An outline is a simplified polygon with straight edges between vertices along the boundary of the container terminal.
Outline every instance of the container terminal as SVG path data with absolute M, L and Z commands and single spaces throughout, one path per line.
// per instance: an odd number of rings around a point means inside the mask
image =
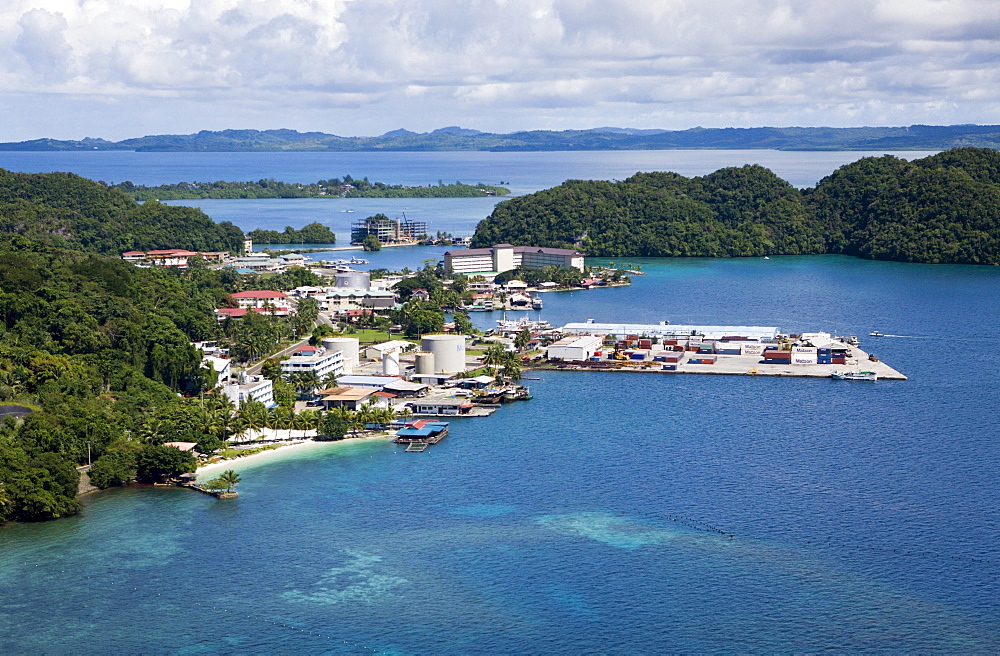
M 655 324 L 632 324 L 598 323 L 591 320 L 583 323 L 568 323 L 557 332 L 564 336 L 546 346 L 544 355 L 532 367 L 578 370 L 805 377 L 820 377 L 853 380 L 906 380 L 906 376 L 860 348 L 856 337 L 839 337 L 823 332 L 784 335 L 778 327 L 672 325 L 666 322 Z M 860 373 L 868 375 L 843 377 L 843 373 Z

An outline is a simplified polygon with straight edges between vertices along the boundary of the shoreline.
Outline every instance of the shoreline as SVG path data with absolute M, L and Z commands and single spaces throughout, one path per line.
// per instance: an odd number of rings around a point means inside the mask
M 392 438 L 392 433 L 386 432 L 377 434 L 365 435 L 354 437 L 346 437 L 342 440 L 326 441 L 318 441 L 309 437 L 282 444 L 276 448 L 270 449 L 246 456 L 219 460 L 199 465 L 195 472 L 198 476 L 198 480 L 202 480 L 202 475 L 226 470 L 245 463 L 258 463 L 273 457 L 278 454 L 305 451 L 307 447 L 316 448 L 322 446 L 348 444 L 368 440 L 374 440 Z

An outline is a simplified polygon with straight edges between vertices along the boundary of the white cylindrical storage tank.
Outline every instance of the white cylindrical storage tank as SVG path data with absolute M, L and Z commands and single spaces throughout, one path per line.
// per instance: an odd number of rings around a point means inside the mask
M 336 274 L 335 287 L 339 289 L 348 289 L 369 291 L 371 286 L 370 279 L 370 272 L 350 271 Z
M 399 359 L 399 352 L 394 350 L 383 353 L 382 359 L 383 371 L 383 375 L 394 376 L 398 376 L 400 372 Z
M 343 361 L 344 373 L 352 373 L 359 360 L 359 340 L 356 338 L 342 337 L 331 337 L 321 339 L 321 345 L 329 352 L 341 351 L 343 354 Z
M 435 373 L 459 373 L 464 371 L 466 367 L 465 348 L 466 337 L 462 335 L 444 334 L 433 334 L 422 337 L 422 349 L 433 354 Z
M 419 352 L 415 354 L 415 374 L 430 375 L 435 374 L 434 367 L 434 354 L 430 352 Z

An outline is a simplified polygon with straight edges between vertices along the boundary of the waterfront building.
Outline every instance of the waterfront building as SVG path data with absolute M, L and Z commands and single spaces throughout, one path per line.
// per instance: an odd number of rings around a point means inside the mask
M 202 367 L 207 368 L 212 368 L 218 375 L 218 383 L 227 383 L 231 375 L 231 359 L 227 357 L 225 358 L 212 355 L 204 355 L 202 359 Z
M 603 335 L 579 335 L 566 337 L 555 342 L 546 348 L 546 358 L 552 360 L 582 361 L 593 357 L 595 353 L 601 349 L 603 341 Z
M 300 351 L 294 355 L 280 362 L 281 370 L 284 374 L 296 374 L 306 372 L 315 372 L 320 381 L 327 379 L 330 375 L 337 376 L 343 373 L 344 369 L 343 351 L 323 352 L 308 354 Z
M 351 233 L 351 243 L 360 244 L 370 235 L 376 236 L 381 243 L 395 243 L 416 241 L 425 236 L 427 231 L 426 223 L 413 221 L 403 218 L 390 219 L 384 216 L 378 217 L 373 216 L 352 224 Z
M 543 268 L 552 266 L 584 270 L 584 254 L 578 250 L 523 246 L 514 246 L 510 244 L 499 244 L 489 248 L 452 250 L 445 253 L 445 270 L 455 274 L 501 273 L 521 267 Z
M 276 406 L 273 395 L 273 385 L 272 381 L 262 376 L 256 376 L 246 377 L 241 374 L 240 382 L 225 385 L 221 390 L 237 407 L 246 401 L 257 401 L 263 403 L 268 409 Z

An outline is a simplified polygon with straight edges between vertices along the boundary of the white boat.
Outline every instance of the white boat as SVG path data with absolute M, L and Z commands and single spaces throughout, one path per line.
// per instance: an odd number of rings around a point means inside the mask
M 830 377 L 836 380 L 848 380 L 871 381 L 877 381 L 877 376 L 876 372 L 870 371 L 858 371 L 854 372 L 831 372 Z
M 526 317 L 517 320 L 497 319 L 498 326 L 496 330 L 501 333 L 520 332 L 527 330 L 530 332 L 538 332 L 552 329 L 551 323 L 543 320 L 531 320 Z
M 349 260 L 349 264 L 361 265 L 365 265 L 369 264 L 369 261 L 365 259 L 356 257 L 353 257 Z
M 869 335 L 869 336 L 874 337 L 880 337 L 885 336 L 884 334 L 878 331 L 872 331 Z
M 541 310 L 543 306 L 542 299 L 537 295 L 532 298 L 532 308 L 535 310 Z

